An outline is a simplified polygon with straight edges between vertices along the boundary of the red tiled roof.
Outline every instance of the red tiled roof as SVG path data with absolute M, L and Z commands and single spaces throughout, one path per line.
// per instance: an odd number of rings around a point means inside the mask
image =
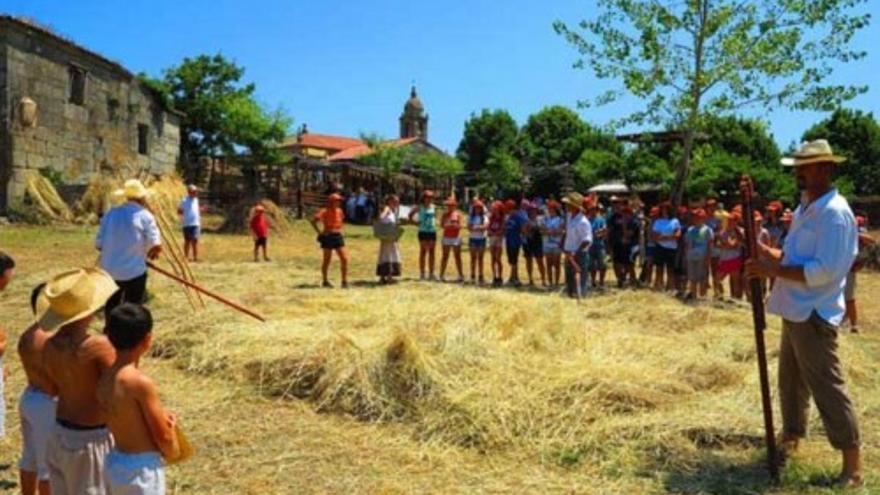
M 293 136 L 288 137 L 282 144 L 283 148 L 296 145 L 333 151 L 338 151 L 350 148 L 364 145 L 363 141 L 359 139 L 341 136 L 328 135 L 309 132 L 301 135 L 301 137 Z
M 352 160 L 371 153 L 371 148 L 366 144 L 361 143 L 361 145 L 345 149 L 336 153 L 331 155 L 328 159 L 329 161 Z M 383 141 L 382 144 L 394 147 L 398 147 L 405 146 L 421 139 L 417 137 L 412 137 L 410 138 L 398 139 Z

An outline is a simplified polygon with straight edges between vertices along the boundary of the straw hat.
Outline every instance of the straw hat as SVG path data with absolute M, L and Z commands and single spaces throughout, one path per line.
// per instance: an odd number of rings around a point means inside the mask
M 114 191 L 113 195 L 120 195 L 127 199 L 144 199 L 151 193 L 143 184 L 140 180 L 133 179 L 125 181 L 123 189 Z
M 839 164 L 845 162 L 846 158 L 833 154 L 831 147 L 827 140 L 823 139 L 802 143 L 800 149 L 794 153 L 792 157 L 786 157 L 781 160 L 781 164 L 784 166 L 794 167 L 817 163 L 826 163 Z
M 580 210 L 583 210 L 584 196 L 577 192 L 569 192 L 561 201 L 565 204 L 574 207 Z
M 98 311 L 118 289 L 117 285 L 108 273 L 98 268 L 81 268 L 59 274 L 48 282 L 38 297 L 36 307 L 37 321 L 41 328 L 47 331 L 53 331 L 67 324 L 84 318 Z

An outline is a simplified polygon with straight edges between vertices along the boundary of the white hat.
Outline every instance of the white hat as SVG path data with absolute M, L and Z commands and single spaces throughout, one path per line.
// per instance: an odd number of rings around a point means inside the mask
M 781 164 L 784 166 L 794 167 L 816 163 L 830 163 L 839 164 L 845 162 L 846 158 L 839 156 L 833 154 L 831 147 L 827 140 L 823 139 L 802 143 L 800 149 L 794 153 L 792 157 L 786 157 L 781 160 Z
M 190 191 L 198 191 L 199 189 L 199 187 L 194 184 L 190 184 L 187 186 L 187 190 Z
M 53 331 L 69 323 L 77 321 L 98 311 L 119 288 L 108 273 L 98 268 L 81 268 L 60 274 L 48 282 L 38 297 L 36 307 L 37 321 L 40 327 L 47 331 Z
M 125 181 L 123 189 L 114 191 L 114 195 L 121 195 L 128 199 L 145 199 L 151 192 L 144 186 L 140 180 L 133 179 Z

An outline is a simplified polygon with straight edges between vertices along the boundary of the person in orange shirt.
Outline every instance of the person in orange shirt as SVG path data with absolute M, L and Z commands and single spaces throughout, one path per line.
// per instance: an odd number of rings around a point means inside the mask
M 323 230 L 318 236 L 318 241 L 323 251 L 322 272 L 322 286 L 326 288 L 333 288 L 332 284 L 328 280 L 328 271 L 333 251 L 337 253 L 340 261 L 341 275 L 342 280 L 341 284 L 342 288 L 347 288 L 347 270 L 348 258 L 342 231 L 343 227 L 344 214 L 341 205 L 343 197 L 337 193 L 329 195 L 329 202 L 327 207 L 318 211 L 314 217 L 314 222 L 322 222 Z
M 464 282 L 461 255 L 461 244 L 460 233 L 462 226 L 462 214 L 457 208 L 457 201 L 451 197 L 445 201 L 446 210 L 441 219 L 441 225 L 443 229 L 442 248 L 442 255 L 440 269 L 440 280 L 445 282 L 445 273 L 451 250 L 454 255 L 458 276 L 457 282 L 461 283 Z

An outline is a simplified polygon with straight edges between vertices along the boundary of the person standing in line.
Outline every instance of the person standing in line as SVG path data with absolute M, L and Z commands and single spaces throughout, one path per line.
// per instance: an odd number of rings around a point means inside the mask
M 527 213 L 524 212 L 527 201 L 523 199 L 518 210 L 515 201 L 509 200 L 504 204 L 508 214 L 505 225 L 505 243 L 507 254 L 508 263 L 510 267 L 511 274 L 508 283 L 514 287 L 521 287 L 521 282 L 518 275 L 518 261 L 521 248 L 522 249 L 524 228 L 528 221 Z
M 502 259 L 504 243 L 504 237 L 506 220 L 504 210 L 504 204 L 497 200 L 492 203 L 489 219 L 489 224 L 487 232 L 489 240 L 490 260 L 491 268 L 493 279 L 492 287 L 500 287 L 503 283 L 503 263 Z
M 795 450 L 807 433 L 810 396 L 814 399 L 831 445 L 842 453 L 842 470 L 835 483 L 840 488 L 859 487 L 863 481 L 860 435 L 856 408 L 851 399 L 845 383 L 844 369 L 838 354 L 838 333 L 845 314 L 844 289 L 846 276 L 858 254 L 856 221 L 847 201 L 831 184 L 836 166 L 846 160 L 834 154 L 826 140 L 807 142 L 792 157 L 783 159 L 783 165 L 793 167 L 798 186 L 803 192 L 801 202 L 794 214 L 792 226 L 781 250 L 759 242 L 759 256 L 746 262 L 746 273 L 749 278 L 777 278 L 767 304 L 768 312 L 782 317 L 782 331 L 778 365 L 778 384 L 782 415 L 781 445 L 785 451 Z
M 697 208 L 692 215 L 694 222 L 685 233 L 684 246 L 687 265 L 686 269 L 688 281 L 688 292 L 686 297 L 688 300 L 701 299 L 707 296 L 712 247 L 714 240 L 714 234 L 711 228 L 705 224 L 707 215 L 705 209 Z
M 723 296 L 723 288 L 719 278 L 718 268 L 720 252 L 717 242 L 713 242 L 710 252 L 710 274 L 714 297 L 720 300 Z M 721 220 L 719 216 L 720 211 L 717 202 L 716 198 L 710 198 L 705 201 L 705 209 L 706 216 L 705 225 L 710 228 L 713 234 L 713 238 L 716 240 L 721 230 Z
M 592 287 L 601 290 L 605 289 L 605 280 L 607 271 L 606 256 L 609 232 L 605 216 L 598 214 L 598 205 L 587 198 L 585 205 L 587 217 L 591 224 L 591 228 L 593 235 L 593 241 L 589 249 L 590 266 L 589 270 Z M 612 212 L 612 218 L 615 218 L 616 213 Z M 613 204 L 618 205 L 617 201 Z
M 108 314 L 116 306 L 124 302 L 143 304 L 146 298 L 147 276 L 146 260 L 156 260 L 160 254 L 162 247 L 161 236 L 154 216 L 146 207 L 146 200 L 149 192 L 139 180 L 133 179 L 125 182 L 124 188 L 121 193 L 127 201 L 121 205 L 113 208 L 105 214 L 101 221 L 94 245 L 100 251 L 99 266 L 112 276 L 119 290 L 107 301 L 104 313 Z
M 187 188 L 187 196 L 182 199 L 177 211 L 182 217 L 185 257 L 193 262 L 199 262 L 199 242 L 201 234 L 201 215 L 203 211 L 199 202 L 199 189 L 195 184 L 190 184 Z
M 620 231 L 619 235 L 612 246 L 612 255 L 614 259 L 615 271 L 618 277 L 617 288 L 622 288 L 627 284 L 627 280 L 632 287 L 638 286 L 635 273 L 635 259 L 638 250 L 639 232 L 639 224 L 633 213 L 632 208 L 628 200 L 624 199 L 618 222 L 619 222 Z
M 562 201 L 567 205 L 568 213 L 566 223 L 566 231 L 564 243 L 566 282 L 568 296 L 580 298 L 586 295 L 590 285 L 589 272 L 589 248 L 593 240 L 591 226 L 583 211 L 584 199 L 581 194 L 572 191 Z
M 857 278 L 857 273 L 862 269 L 864 261 L 861 256 L 858 256 L 847 276 L 844 294 L 846 309 L 844 320 L 849 321 L 851 333 L 860 333 L 856 298 Z M 859 255 L 877 243 L 867 230 L 867 220 L 865 216 L 857 216 L 856 220 L 858 231 L 858 239 Z
M 526 208 L 528 219 L 524 227 L 524 241 L 523 250 L 526 262 L 526 269 L 530 287 L 534 286 L 533 273 L 533 268 L 536 263 L 541 280 L 541 286 L 546 288 L 546 274 L 543 257 L 543 240 L 540 225 L 541 219 L 538 214 L 539 210 L 537 204 L 529 201 Z
M 678 244 L 681 234 L 681 225 L 678 219 L 672 216 L 672 205 L 668 202 L 659 204 L 659 217 L 652 222 L 652 235 L 657 245 L 654 258 L 656 270 L 654 289 L 658 291 L 672 291 L 675 285 L 675 266 Z
M 544 243 L 543 248 L 547 270 L 547 279 L 552 290 L 559 286 L 561 275 L 561 266 L 562 238 L 565 231 L 563 217 L 559 215 L 560 205 L 556 200 L 550 199 L 547 203 L 547 214 L 540 223 Z
M 441 282 L 445 282 L 445 273 L 451 251 L 453 255 L 458 275 L 457 282 L 461 283 L 464 281 L 461 254 L 461 244 L 460 233 L 462 226 L 462 217 L 461 213 L 457 208 L 457 202 L 454 197 L 449 197 L 444 203 L 446 210 L 441 218 L 441 226 L 443 227 L 442 254 L 440 269 L 440 278 Z
M 348 256 L 345 247 L 343 232 L 344 213 L 341 207 L 343 197 L 337 193 L 331 193 L 328 199 L 328 206 L 318 211 L 312 220 L 321 222 L 323 229 L 317 238 L 323 252 L 321 269 L 322 279 L 322 287 L 327 288 L 333 288 L 328 279 L 328 272 L 333 252 L 336 252 L 340 262 L 341 278 L 341 288 L 348 288 L 347 277 Z
M 743 255 L 744 235 L 739 226 L 740 214 L 735 211 L 724 216 L 721 231 L 715 240 L 719 248 L 719 262 L 718 267 L 719 283 L 723 284 L 725 278 L 730 277 L 729 290 L 731 299 L 738 300 L 742 298 L 743 292 L 743 286 L 741 278 L 741 272 L 743 265 Z
M 376 274 L 380 279 L 380 284 L 391 284 L 396 283 L 395 277 L 401 276 L 401 258 L 397 233 L 397 212 L 400 203 L 398 197 L 392 194 L 387 196 L 385 200 L 385 204 L 380 214 L 378 221 L 391 231 L 394 230 L 394 235 L 386 238 L 380 238 L 380 246 L 377 264 Z
M 487 233 L 489 225 L 489 219 L 486 213 L 484 203 L 476 198 L 472 203 L 468 221 L 470 261 L 470 282 L 473 284 L 478 283 L 482 286 L 485 282 L 484 275 L 484 257 L 487 245 Z
M 435 280 L 435 258 L 437 234 L 436 233 L 436 211 L 433 203 L 434 195 L 433 191 L 429 190 L 425 190 L 422 194 L 422 200 L 421 204 L 412 209 L 408 216 L 409 223 L 415 223 L 414 217 L 418 216 L 417 223 L 418 227 L 420 280 Z M 426 262 L 428 273 L 426 277 Z
M 650 287 L 653 281 L 653 273 L 654 269 L 657 244 L 652 232 L 653 221 L 659 217 L 659 208 L 655 206 L 650 208 L 647 215 L 642 220 L 641 231 L 641 235 L 644 239 L 645 249 L 644 263 L 639 278 L 640 282 L 646 286 Z

